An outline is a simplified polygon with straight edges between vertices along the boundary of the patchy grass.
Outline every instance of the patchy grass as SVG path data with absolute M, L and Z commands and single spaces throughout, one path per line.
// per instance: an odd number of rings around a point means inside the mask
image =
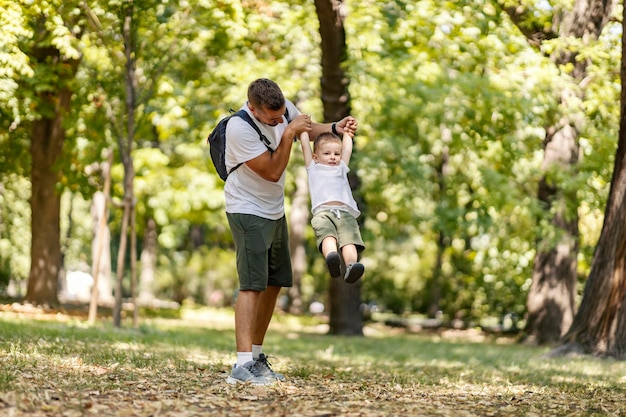
M 265 344 L 275 369 L 288 377 L 287 381 L 270 387 L 232 386 L 224 383 L 234 360 L 233 316 L 231 310 L 200 310 L 183 312 L 181 319 L 151 319 L 143 321 L 139 329 L 115 329 L 106 321 L 89 328 L 83 318 L 54 315 L 16 314 L 5 309 L 0 318 L 0 416 L 193 416 L 216 415 L 239 416 L 581 416 L 626 415 L 626 363 L 587 357 L 542 359 L 546 349 L 516 345 L 505 339 L 487 338 L 477 332 L 447 332 L 412 335 L 380 326 L 367 327 L 365 338 L 325 336 L 326 325 L 314 319 L 280 315 L 273 323 Z

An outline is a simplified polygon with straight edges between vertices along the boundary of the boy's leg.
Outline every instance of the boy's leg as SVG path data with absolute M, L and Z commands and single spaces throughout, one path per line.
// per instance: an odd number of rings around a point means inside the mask
M 353 263 L 357 262 L 358 258 L 357 247 L 353 244 L 347 244 L 341 248 L 342 255 L 345 263 L 347 265 L 353 264 Z
M 338 252 L 337 243 L 337 241 L 335 237 L 331 236 L 328 236 L 323 239 L 321 246 L 321 251 L 324 257 L 326 257 L 332 252 Z
M 346 267 L 344 277 L 344 281 L 348 283 L 355 283 L 363 276 L 365 268 L 363 264 L 358 261 L 360 252 L 365 248 L 360 233 L 358 223 L 354 217 L 346 215 L 342 217 L 338 228 L 339 244 Z

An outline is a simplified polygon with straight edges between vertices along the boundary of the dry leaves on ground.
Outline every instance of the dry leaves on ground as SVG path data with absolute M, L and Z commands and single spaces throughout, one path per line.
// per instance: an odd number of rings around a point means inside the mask
M 66 417 L 83 416 L 153 417 L 160 416 L 181 417 L 211 415 L 258 417 L 277 416 L 307 417 L 338 416 L 366 417 L 373 416 L 557 416 L 626 415 L 623 395 L 604 392 L 600 402 L 591 391 L 583 398 L 576 398 L 552 388 L 533 388 L 526 386 L 488 386 L 481 384 L 443 382 L 437 385 L 405 384 L 394 383 L 392 376 L 361 369 L 355 370 L 349 378 L 322 372 L 305 378 L 288 375 L 289 381 L 266 387 L 243 385 L 230 385 L 225 382 L 227 370 L 193 369 L 183 372 L 172 369 L 146 371 L 141 374 L 134 370 L 89 366 L 78 373 L 63 369 L 58 370 L 59 380 L 42 380 L 50 372 L 38 373 L 35 368 L 21 375 L 14 391 L 0 393 L 0 414 L 10 417 L 62 416 Z

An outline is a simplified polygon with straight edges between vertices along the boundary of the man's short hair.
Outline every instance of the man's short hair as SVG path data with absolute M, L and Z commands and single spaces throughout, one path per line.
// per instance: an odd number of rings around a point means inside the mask
M 248 92 L 248 101 L 255 107 L 265 108 L 273 111 L 280 110 L 285 104 L 285 98 L 278 84 L 271 80 L 265 78 L 261 78 L 254 81 L 249 85 Z

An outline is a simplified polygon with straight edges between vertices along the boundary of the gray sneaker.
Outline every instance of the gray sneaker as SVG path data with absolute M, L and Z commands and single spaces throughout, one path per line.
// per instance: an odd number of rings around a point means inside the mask
M 272 370 L 271 365 L 268 360 L 267 356 L 265 354 L 261 353 L 258 359 L 255 360 L 255 367 L 259 374 L 265 377 L 280 381 L 285 381 L 285 376 Z
M 225 381 L 230 384 L 246 383 L 250 383 L 254 385 L 272 385 L 276 380 L 263 375 L 262 376 L 256 365 L 257 361 L 250 361 L 241 366 L 234 366 L 230 375 Z

